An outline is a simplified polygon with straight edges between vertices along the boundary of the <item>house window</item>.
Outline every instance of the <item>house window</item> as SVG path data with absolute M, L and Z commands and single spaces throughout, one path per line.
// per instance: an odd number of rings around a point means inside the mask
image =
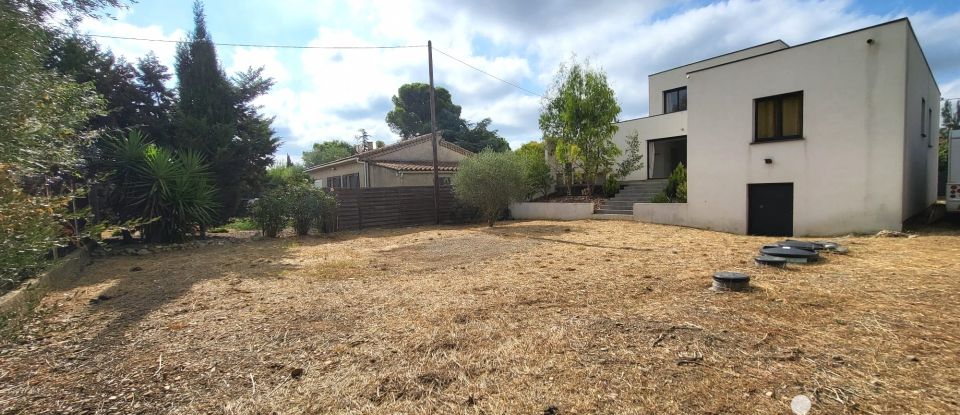
M 342 184 L 344 188 L 360 188 L 360 182 L 359 173 L 354 173 L 352 174 L 342 176 Z
M 664 91 L 664 113 L 670 113 L 687 110 L 687 88 L 685 87 Z
M 802 138 L 802 109 L 803 93 L 801 91 L 780 95 L 755 99 L 754 103 L 755 107 L 755 142 L 771 141 Z
M 338 176 L 334 177 L 328 177 L 327 180 L 327 188 L 340 188 L 341 186 L 341 178 Z
M 927 113 L 926 102 L 923 97 L 921 100 L 921 125 L 920 123 L 921 129 L 921 137 L 927 137 L 927 118 L 926 120 Z

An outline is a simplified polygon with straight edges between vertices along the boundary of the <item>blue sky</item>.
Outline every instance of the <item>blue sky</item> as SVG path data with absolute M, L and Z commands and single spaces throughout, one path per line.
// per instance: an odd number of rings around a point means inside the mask
M 668 1 L 568 1 L 534 2 L 511 0 L 423 1 L 207 0 L 206 5 L 208 26 L 216 42 L 253 44 L 332 45 L 417 45 L 432 40 L 435 47 L 486 71 L 540 94 L 547 88 L 559 64 L 574 54 L 605 70 L 622 108 L 621 120 L 647 115 L 647 74 L 779 38 L 792 45 L 907 16 L 912 22 L 945 99 L 960 96 L 960 2 L 954 1 Z M 425 48 L 388 50 L 298 50 L 224 46 L 217 49 L 224 68 L 230 74 L 251 66 L 262 66 L 278 83 L 260 102 L 265 112 L 276 117 L 274 127 L 283 142 L 277 156 L 291 155 L 295 159 L 315 142 L 352 138 L 361 127 L 388 143 L 397 139 L 384 122 L 391 98 L 402 83 L 428 81 Z M 448 88 L 468 120 L 476 121 L 488 117 L 513 148 L 540 137 L 537 121 L 541 98 L 495 80 L 435 52 L 436 85 Z M 191 0 L 141 0 L 109 19 L 83 21 L 78 30 L 90 34 L 181 40 L 192 27 Z M 127 40 L 98 39 L 117 54 L 133 59 L 152 50 L 172 68 L 174 44 Z

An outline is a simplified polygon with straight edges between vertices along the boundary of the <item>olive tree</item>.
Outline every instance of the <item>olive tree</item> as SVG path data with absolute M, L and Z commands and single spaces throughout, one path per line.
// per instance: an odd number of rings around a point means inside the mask
M 470 206 L 477 208 L 490 226 L 494 226 L 497 216 L 512 203 L 523 200 L 529 194 L 529 187 L 526 177 L 522 159 L 512 152 L 495 152 L 491 150 L 485 150 L 460 162 L 458 170 L 452 180 L 453 191 L 458 200 Z
M 569 145 L 574 145 L 580 150 L 575 164 L 581 168 L 587 185 L 585 193 L 590 194 L 600 174 L 611 170 L 617 157 L 621 155 L 621 151 L 611 139 L 618 128 L 615 123 L 620 110 L 614 92 L 608 84 L 606 74 L 600 69 L 593 69 L 588 62 L 579 63 L 574 57 L 569 64 L 563 64 L 556 75 L 548 97 L 544 100 L 539 119 L 540 127 L 545 137 Z

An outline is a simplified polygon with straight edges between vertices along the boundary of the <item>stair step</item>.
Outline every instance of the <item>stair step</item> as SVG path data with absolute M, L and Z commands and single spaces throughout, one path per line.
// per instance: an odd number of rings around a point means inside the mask
M 616 209 L 601 209 L 603 208 L 596 210 L 595 214 L 606 214 L 627 215 L 631 215 L 632 217 L 633 212 L 632 210 Z

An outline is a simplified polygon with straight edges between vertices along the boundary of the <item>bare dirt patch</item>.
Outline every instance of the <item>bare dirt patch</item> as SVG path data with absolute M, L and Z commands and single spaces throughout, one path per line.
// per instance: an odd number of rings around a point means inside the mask
M 798 393 L 810 396 L 817 413 L 957 413 L 960 365 L 960 299 L 955 289 L 960 269 L 960 232 L 923 233 L 915 238 L 842 237 L 851 250 L 847 256 L 831 255 L 823 263 L 780 270 L 755 268 L 751 260 L 759 245 L 774 240 L 631 222 L 581 221 L 577 222 L 515 222 L 496 227 L 430 227 L 337 234 L 333 237 L 269 240 L 136 257 L 114 257 L 97 260 L 70 288 L 48 294 L 16 337 L 0 340 L 0 413 L 751 413 L 789 413 L 789 400 Z M 746 272 L 753 277 L 753 292 L 718 294 L 708 291 L 711 273 L 722 270 Z

